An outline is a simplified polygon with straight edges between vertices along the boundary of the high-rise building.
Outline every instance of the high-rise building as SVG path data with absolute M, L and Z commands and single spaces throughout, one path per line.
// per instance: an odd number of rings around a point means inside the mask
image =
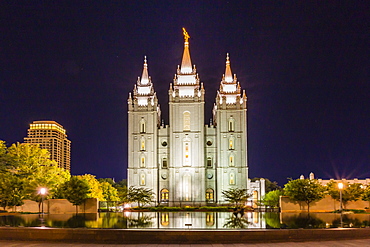
M 149 188 L 155 192 L 158 203 L 167 203 L 171 205 L 191 203 L 204 203 L 225 202 L 221 192 L 233 188 L 250 189 L 250 183 L 248 178 L 247 135 L 247 95 L 241 88 L 236 76 L 232 74 L 229 55 L 226 56 L 226 62 L 225 73 L 222 77 L 213 108 L 213 121 L 207 126 L 204 121 L 205 89 L 201 82 L 196 69 L 192 64 L 189 47 L 189 36 L 184 28 L 184 48 L 181 66 L 179 65 L 173 81 L 169 86 L 169 125 L 161 124 L 161 111 L 151 78 L 148 72 L 148 64 L 145 56 L 143 71 L 128 98 L 128 185 Z M 260 198 L 260 188 L 249 192 L 256 198 Z
M 40 148 L 47 149 L 50 153 L 51 159 L 56 161 L 60 165 L 58 166 L 70 171 L 70 161 L 71 145 L 71 141 L 67 139 L 66 131 L 63 126 L 58 123 L 54 121 L 34 121 L 30 124 L 30 128 L 28 130 L 28 137 L 24 138 L 25 143 L 39 144 Z

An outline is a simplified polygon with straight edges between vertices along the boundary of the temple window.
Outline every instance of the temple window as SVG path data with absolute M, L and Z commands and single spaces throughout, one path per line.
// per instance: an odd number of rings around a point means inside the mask
M 183 114 L 183 131 L 190 131 L 190 112 L 186 111 Z
M 207 159 L 207 167 L 210 168 L 212 167 L 212 159 L 213 158 L 209 157 Z
M 146 174 L 142 173 L 140 175 L 140 185 L 143 186 L 144 186 L 146 181 L 145 180 L 145 175 Z
M 140 121 L 140 133 L 146 133 L 146 124 L 144 119 L 142 118 Z
M 230 154 L 229 159 L 229 165 L 230 167 L 234 167 L 235 165 L 235 159 L 233 154 Z
M 230 173 L 229 176 L 229 184 L 231 185 L 235 185 L 235 177 L 234 173 Z
M 165 213 L 161 213 L 161 225 L 164 226 L 168 226 L 169 224 L 169 213 L 167 212 L 163 212 Z
M 162 167 L 163 169 L 167 169 L 168 167 L 167 158 L 162 158 Z
M 145 168 L 146 167 L 145 160 L 145 156 L 141 156 L 140 159 L 140 166 L 141 168 Z
M 184 166 L 188 166 L 192 165 L 190 163 L 190 142 L 184 142 Z
M 209 202 L 213 202 L 214 200 L 214 190 L 210 188 L 209 187 L 206 191 L 206 201 Z
M 140 151 L 145 151 L 146 150 L 145 145 L 145 139 L 143 138 L 141 138 L 140 143 Z
M 235 130 L 235 119 L 231 117 L 230 117 L 228 121 L 228 131 L 230 132 L 234 132 Z
M 168 202 L 169 200 L 169 190 L 167 189 L 162 189 L 160 195 L 161 193 L 161 201 L 164 202 Z
M 235 139 L 232 135 L 229 139 L 229 150 L 234 150 L 235 149 L 235 145 L 234 147 L 235 143 L 234 145 Z

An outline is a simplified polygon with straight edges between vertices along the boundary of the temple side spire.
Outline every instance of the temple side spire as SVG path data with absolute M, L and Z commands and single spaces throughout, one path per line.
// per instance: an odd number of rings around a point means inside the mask
M 141 80 L 141 85 L 147 85 L 149 82 L 148 70 L 147 59 L 145 55 L 144 58 L 144 64 Z
M 180 72 L 184 74 L 188 74 L 192 73 L 192 66 L 189 49 L 189 41 L 188 41 L 190 37 L 188 33 L 185 28 L 182 28 L 185 42 L 184 43 L 184 50 L 183 55 Z
M 233 82 L 233 78 L 231 70 L 230 62 L 229 57 L 229 53 L 227 53 L 226 62 L 225 77 L 225 82 L 229 83 Z

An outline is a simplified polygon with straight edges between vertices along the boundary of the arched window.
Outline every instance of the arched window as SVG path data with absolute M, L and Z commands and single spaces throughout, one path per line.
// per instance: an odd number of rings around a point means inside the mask
M 229 176 L 229 184 L 231 185 L 235 185 L 235 174 L 234 173 L 230 173 Z
M 228 131 L 230 132 L 234 132 L 235 130 L 235 119 L 232 117 L 230 117 L 228 121 Z
M 169 213 L 165 212 L 163 213 L 161 213 L 161 225 L 164 226 L 168 226 L 169 224 Z
M 209 202 L 213 202 L 214 200 L 214 190 L 210 188 L 209 187 L 206 191 L 206 201 Z
M 232 135 L 229 139 L 229 150 L 234 150 L 235 148 L 235 139 Z
M 163 157 L 165 158 L 162 158 L 162 167 L 163 169 L 167 169 L 168 167 L 167 158 Z
M 208 168 L 212 168 L 212 158 L 211 157 L 207 157 L 207 166 Z
M 145 138 L 144 137 L 140 139 L 140 151 L 145 151 L 146 150 L 145 143 Z
M 144 119 L 142 118 L 140 121 L 140 133 L 146 133 L 146 124 Z
M 144 186 L 146 181 L 144 180 L 146 180 L 145 177 L 145 173 L 141 173 L 140 176 L 140 185 L 143 186 Z
M 206 215 L 206 225 L 209 226 L 213 226 L 215 222 L 214 221 L 215 217 L 215 213 L 213 212 L 209 213 L 211 212 L 207 212 Z
M 184 152 L 183 150 L 184 154 L 184 166 L 191 166 L 190 159 L 190 142 L 186 141 L 187 142 L 184 142 L 183 146 Z
M 186 111 L 183 114 L 183 131 L 190 131 L 190 112 Z
M 231 153 L 229 157 L 229 165 L 230 167 L 234 167 L 235 165 L 235 159 L 234 154 Z
M 169 200 L 169 190 L 167 189 L 162 189 L 160 193 L 161 195 L 161 201 L 164 202 L 168 202 Z
M 146 166 L 145 157 L 143 154 L 140 158 L 140 166 L 141 168 L 145 168 Z

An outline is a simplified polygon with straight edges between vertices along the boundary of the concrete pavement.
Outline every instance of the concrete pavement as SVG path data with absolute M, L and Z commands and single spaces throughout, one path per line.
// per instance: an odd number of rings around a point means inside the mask
M 319 246 L 328 247 L 361 247 L 366 246 L 370 247 L 370 237 L 369 239 L 353 240 L 327 241 L 317 241 L 295 242 L 268 243 L 257 243 L 245 244 L 241 243 L 237 244 L 106 244 L 76 243 L 50 242 L 32 241 L 6 241 L 0 240 L 0 246 L 3 247 L 64 247 L 94 247 L 92 246 L 101 247 L 117 247 L 121 246 L 134 247 L 186 247 L 242 247 L 246 246 L 251 247 L 288 247 L 292 246 L 305 247 Z

